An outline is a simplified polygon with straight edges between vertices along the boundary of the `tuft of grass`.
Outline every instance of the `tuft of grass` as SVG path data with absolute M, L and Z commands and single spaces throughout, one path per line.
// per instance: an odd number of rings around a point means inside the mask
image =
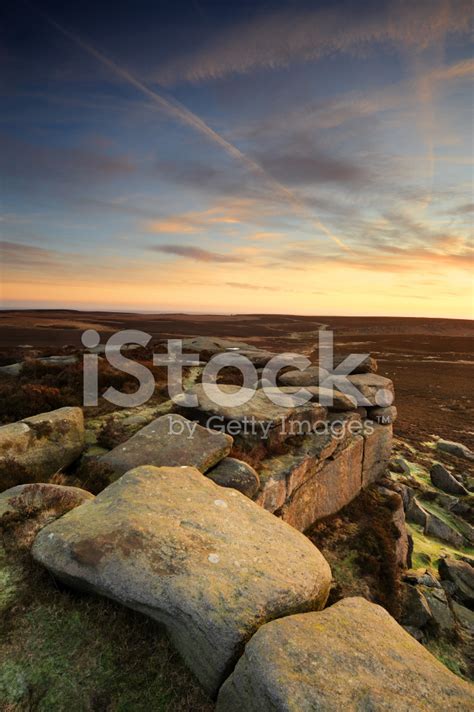
M 465 554 L 472 556 L 474 555 L 474 547 L 466 547 L 461 550 L 455 548 L 448 544 L 424 534 L 421 526 L 416 524 L 407 522 L 407 528 L 413 539 L 414 546 L 412 556 L 412 564 L 413 568 L 422 568 L 426 567 L 426 554 L 430 557 L 432 567 L 436 570 L 440 558 L 445 555 L 458 556 Z
M 103 711 L 114 712 L 183 711 L 209 712 L 214 707 L 172 649 L 162 630 L 150 620 L 109 601 L 57 587 L 49 575 L 26 558 L 20 561 L 9 552 L 2 551 L 0 557 L 0 583 L 6 583 L 0 598 L 2 614 L 0 625 L 0 709 L 17 712 L 37 711 L 42 712 L 74 710 L 78 712 Z
M 72 710 L 79 712 L 138 712 L 152 710 L 160 712 L 210 712 L 213 706 L 191 674 L 173 651 L 163 630 L 150 619 L 106 599 L 70 590 L 57 584 L 48 572 L 31 559 L 30 549 L 37 532 L 45 523 L 43 513 L 32 512 L 30 516 L 1 519 L 0 565 L 0 709 L 6 712 L 59 712 Z

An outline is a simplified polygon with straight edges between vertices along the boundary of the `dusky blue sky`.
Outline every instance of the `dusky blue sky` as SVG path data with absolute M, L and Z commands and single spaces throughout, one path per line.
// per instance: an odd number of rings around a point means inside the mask
M 1 103 L 0 132 L 0 218 L 4 306 L 51 306 L 193 311 L 472 316 L 472 86 L 471 3 L 464 0 L 362 2 L 234 1 L 32 3 L 6 2 L 0 14 Z

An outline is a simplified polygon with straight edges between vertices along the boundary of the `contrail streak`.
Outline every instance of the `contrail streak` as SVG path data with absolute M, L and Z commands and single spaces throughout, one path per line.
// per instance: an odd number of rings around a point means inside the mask
M 307 205 L 296 196 L 290 189 L 267 173 L 264 168 L 215 131 L 196 115 L 175 99 L 165 98 L 155 91 L 148 87 L 127 70 L 117 64 L 78 36 L 74 34 L 43 12 L 39 11 L 46 21 L 62 34 L 84 50 L 117 75 L 148 97 L 164 111 L 201 134 L 222 148 L 229 155 L 246 166 L 249 171 L 262 178 L 303 216 L 345 251 L 353 251 L 322 222 Z

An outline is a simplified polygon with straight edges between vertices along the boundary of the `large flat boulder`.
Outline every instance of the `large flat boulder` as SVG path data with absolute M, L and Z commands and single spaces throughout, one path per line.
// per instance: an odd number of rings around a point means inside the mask
M 33 546 L 33 557 L 66 583 L 110 597 L 163 623 L 176 647 L 208 692 L 214 695 L 242 652 L 245 643 L 260 626 L 269 620 L 301 611 L 320 609 L 325 604 L 332 575 L 327 562 L 307 538 L 236 491 L 219 487 L 194 468 L 141 467 L 129 472 L 99 494 L 94 500 L 67 514 L 41 531 Z
M 309 402 L 303 405 L 293 402 L 291 396 L 286 396 L 290 403 L 283 405 L 273 402 L 266 394 L 264 390 L 255 390 L 227 384 L 218 384 L 219 393 L 218 398 L 210 397 L 202 384 L 195 384 L 187 393 L 197 398 L 197 405 L 192 407 L 181 406 L 180 398 L 176 400 L 180 412 L 188 417 L 198 420 L 201 424 L 218 429 L 225 429 L 239 442 L 243 440 L 247 445 L 251 442 L 266 441 L 269 447 L 291 436 L 309 432 L 315 423 L 326 417 L 328 411 L 323 406 Z M 241 404 L 233 404 L 232 400 L 238 392 L 246 400 Z
M 322 612 L 295 615 L 263 625 L 247 644 L 245 650 L 234 671 L 222 687 L 218 697 L 216 712 L 333 712 L 341 710 L 349 712 L 414 712 L 443 712 L 447 709 L 464 712 L 474 706 L 474 688 L 453 674 L 405 631 L 384 609 L 361 598 L 346 598 Z
M 206 428 L 190 421 L 178 414 L 167 414 L 156 419 L 140 430 L 128 440 L 101 457 L 100 461 L 112 469 L 116 476 L 120 476 L 129 470 L 142 465 L 165 466 L 192 466 L 204 473 L 229 454 L 232 446 L 232 438 L 227 434 Z
M 65 407 L 56 410 L 30 417 L 20 421 L 0 427 L 0 488 L 3 483 L 3 488 L 25 483 L 44 480 L 72 463 L 81 453 L 84 447 L 84 423 L 81 407 Z

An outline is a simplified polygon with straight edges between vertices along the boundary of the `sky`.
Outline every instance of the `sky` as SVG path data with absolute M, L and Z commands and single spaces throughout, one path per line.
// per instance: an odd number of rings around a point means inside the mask
M 473 318 L 473 101 L 472 8 L 470 0 L 360 0 L 356 2 L 285 0 L 205 0 L 82 2 L 5 0 L 0 13 L 0 256 L 1 298 L 3 308 L 67 308 L 142 311 L 412 316 Z

